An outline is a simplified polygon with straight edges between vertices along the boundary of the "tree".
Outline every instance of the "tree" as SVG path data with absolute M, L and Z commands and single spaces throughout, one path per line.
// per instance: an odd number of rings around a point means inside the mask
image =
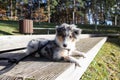
M 62 22 L 71 23 L 79 23 L 90 24 L 90 22 L 93 22 L 93 24 L 97 24 L 97 23 L 101 24 L 105 24 L 106 22 L 106 20 L 112 20 L 115 25 L 118 25 L 119 21 L 118 23 L 119 19 L 118 19 L 120 16 L 120 2 L 119 0 L 0 0 L 0 4 L 1 4 L 0 8 L 6 10 L 7 13 L 11 13 L 10 15 L 12 19 L 12 15 L 13 16 L 21 17 L 20 16 L 24 18 L 30 18 L 30 14 L 31 16 L 31 19 L 34 19 L 34 14 L 39 15 L 35 17 L 37 18 L 35 19 L 41 18 L 38 20 L 43 21 L 42 18 L 47 16 L 49 24 L 51 22 L 64 23 Z M 29 6 L 29 2 L 31 1 L 32 2 L 32 6 L 33 7 Z M 42 11 L 40 10 L 44 10 L 44 12 Z M 45 3 L 42 2 L 45 1 Z M 23 3 L 22 5 L 20 4 Z M 30 13 L 31 10 L 31 14 Z
M 50 17 L 52 13 L 56 12 L 55 11 L 55 7 L 58 5 L 58 1 L 56 0 L 47 0 L 47 4 L 48 16 L 48 21 L 50 24 L 51 20 L 50 22 L 51 17 Z
M 120 18 L 120 1 L 116 0 L 116 4 L 113 6 L 111 10 L 112 10 L 112 12 L 114 19 L 114 24 L 115 26 L 119 25 L 118 22 L 119 24 L 119 19 L 117 18 Z
M 86 1 L 90 1 L 91 5 L 90 4 L 89 8 L 91 11 L 92 19 L 94 24 L 98 23 L 101 24 L 105 24 L 106 20 L 109 20 L 112 15 L 111 10 L 111 8 L 115 5 L 116 1 L 117 0 L 84 0 Z M 87 9 L 88 8 L 84 9 L 87 10 Z M 88 13 L 88 12 L 87 11 L 87 13 Z
M 58 3 L 56 7 L 55 5 L 55 11 L 56 12 L 52 13 L 52 22 L 56 22 L 55 21 L 59 23 L 64 23 L 62 22 L 71 23 L 76 23 L 81 20 L 78 19 L 80 19 L 81 13 L 81 6 L 82 6 L 84 5 L 80 3 L 84 3 L 80 0 L 59 0 L 57 1 Z
M 73 0 L 73 23 L 77 22 L 76 21 L 75 19 L 78 17 L 75 17 L 75 13 L 79 11 L 76 9 L 84 6 L 83 3 L 83 1 L 81 0 Z

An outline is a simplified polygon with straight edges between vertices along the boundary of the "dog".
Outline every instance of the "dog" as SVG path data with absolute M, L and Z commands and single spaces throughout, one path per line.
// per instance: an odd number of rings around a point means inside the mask
M 54 39 L 53 40 L 43 39 L 44 38 L 37 39 L 33 39 L 29 42 L 27 46 L 27 50 L 26 54 L 28 55 L 35 52 L 38 56 L 38 53 L 40 57 L 43 56 L 51 60 L 58 61 L 62 59 L 65 61 L 73 62 L 74 63 L 79 66 L 80 66 L 80 64 L 78 60 L 79 59 L 74 58 L 73 55 L 78 55 L 84 57 L 85 57 L 85 53 L 77 51 L 75 45 L 75 43 L 78 41 L 79 37 L 80 33 L 81 35 L 81 29 L 77 28 L 76 25 L 72 24 L 68 24 L 64 23 L 58 26 L 56 26 L 56 35 Z

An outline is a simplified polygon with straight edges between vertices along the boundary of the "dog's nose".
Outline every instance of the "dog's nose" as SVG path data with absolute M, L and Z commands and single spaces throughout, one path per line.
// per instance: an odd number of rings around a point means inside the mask
M 63 47 L 67 47 L 67 45 L 65 44 L 63 44 Z

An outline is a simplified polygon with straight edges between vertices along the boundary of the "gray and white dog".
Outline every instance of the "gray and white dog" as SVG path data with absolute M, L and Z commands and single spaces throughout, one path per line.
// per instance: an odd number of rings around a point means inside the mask
M 33 39 L 29 42 L 27 46 L 27 50 L 26 54 L 28 55 L 35 52 L 38 53 L 39 53 L 40 56 L 43 56 L 49 59 L 57 61 L 63 59 L 65 61 L 73 62 L 74 63 L 78 65 L 79 67 L 80 65 L 80 64 L 78 60 L 78 59 L 75 58 L 71 55 L 78 55 L 84 57 L 85 57 L 85 54 L 82 52 L 77 51 L 75 45 L 75 44 L 79 38 L 79 36 L 81 33 L 81 29 L 77 28 L 76 25 L 72 24 L 71 25 L 64 23 L 59 26 L 56 26 L 56 35 L 54 40 L 50 40 L 39 38 L 41 39 Z

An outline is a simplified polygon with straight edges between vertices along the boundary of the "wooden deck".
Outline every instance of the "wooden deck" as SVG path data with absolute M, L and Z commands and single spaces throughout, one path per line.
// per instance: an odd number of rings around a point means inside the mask
M 84 58 L 78 58 L 80 62 L 81 66 L 82 67 L 76 67 L 74 63 L 65 62 L 63 61 L 59 62 L 55 62 L 47 60 L 48 59 L 38 58 L 30 57 L 22 61 L 9 71 L 1 75 L 0 76 L 0 80 L 79 80 L 82 75 L 85 71 L 99 50 L 106 40 L 106 38 L 104 37 L 94 37 L 90 38 L 89 36 L 82 36 L 80 40 L 77 42 L 76 46 L 79 51 L 81 51 L 85 52 L 87 56 L 83 59 Z M 54 37 L 54 35 L 44 35 L 38 36 L 40 35 L 35 36 L 33 35 L 31 36 L 8 36 L 0 37 L 1 42 L 0 45 L 0 51 L 10 49 L 25 47 L 27 45 L 28 41 L 34 38 L 46 38 L 53 39 Z M 0 54 L 0 58 L 2 56 L 8 57 L 17 58 L 17 59 L 22 57 L 23 55 L 24 57 L 24 50 L 18 50 L 20 51 L 15 51 L 3 54 Z M 0 61 L 0 69 L 4 67 L 3 64 L 4 64 L 3 61 Z

